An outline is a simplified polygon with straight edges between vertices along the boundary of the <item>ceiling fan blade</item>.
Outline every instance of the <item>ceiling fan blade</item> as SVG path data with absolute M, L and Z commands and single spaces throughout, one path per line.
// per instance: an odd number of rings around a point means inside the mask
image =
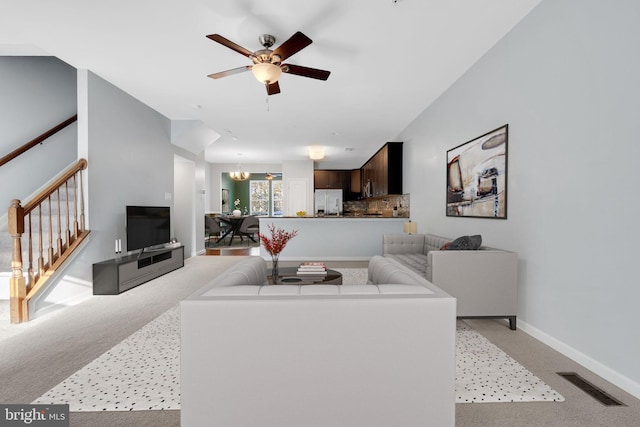
M 245 48 L 233 42 L 218 34 L 211 34 L 206 36 L 208 38 L 229 48 L 247 57 L 248 57 L 254 53 Z
M 317 79 L 322 80 L 327 80 L 330 74 L 330 71 L 323 70 L 301 66 L 289 64 L 283 64 L 282 68 L 285 73 L 297 75 L 305 77 Z
M 267 93 L 268 95 L 272 95 L 280 93 L 280 90 L 278 81 L 275 82 L 270 84 L 266 84 Z
M 312 43 L 312 40 L 302 33 L 298 31 L 289 38 L 289 39 L 282 43 L 279 47 L 275 49 L 273 53 L 279 55 L 282 61 L 290 57 Z
M 244 66 L 216 73 L 210 74 L 207 76 L 214 79 L 217 79 L 231 75 L 240 73 L 251 69 L 253 67 L 249 65 L 245 66 Z

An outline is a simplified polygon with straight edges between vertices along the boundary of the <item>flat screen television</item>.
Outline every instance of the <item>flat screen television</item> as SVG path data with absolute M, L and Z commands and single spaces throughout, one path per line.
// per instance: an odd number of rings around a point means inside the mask
M 126 206 L 126 228 L 127 250 L 130 251 L 141 249 L 151 248 L 155 246 L 162 245 L 170 241 L 170 207 L 146 206 Z

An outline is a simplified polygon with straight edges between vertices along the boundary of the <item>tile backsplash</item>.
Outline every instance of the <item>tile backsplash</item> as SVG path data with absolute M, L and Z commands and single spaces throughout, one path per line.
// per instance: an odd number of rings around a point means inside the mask
M 402 195 L 392 195 L 354 201 L 348 201 L 343 204 L 344 216 L 370 216 L 374 215 L 384 217 L 394 217 L 394 210 L 397 211 L 397 217 L 409 218 L 410 214 L 410 194 L 404 194 Z

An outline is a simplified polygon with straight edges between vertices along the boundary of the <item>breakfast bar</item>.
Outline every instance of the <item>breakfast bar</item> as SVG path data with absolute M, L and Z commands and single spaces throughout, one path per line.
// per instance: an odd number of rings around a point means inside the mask
M 381 218 L 329 216 L 327 217 L 260 217 L 260 233 L 269 234 L 268 226 L 272 224 L 287 231 L 298 230 L 297 236 L 288 242 L 280 257 L 280 261 L 311 261 L 315 260 L 334 261 L 360 261 L 369 260 L 373 255 L 382 255 L 382 247 L 383 235 L 403 233 L 403 224 L 408 218 Z M 270 254 L 261 245 L 260 254 L 265 260 L 271 260 Z

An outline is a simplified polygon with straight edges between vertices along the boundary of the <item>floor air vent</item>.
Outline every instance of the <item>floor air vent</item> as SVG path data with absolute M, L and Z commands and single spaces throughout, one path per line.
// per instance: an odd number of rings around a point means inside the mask
M 626 406 L 621 402 L 594 385 L 590 383 L 574 372 L 558 372 L 557 374 L 563 377 L 594 398 L 604 405 L 609 406 Z

